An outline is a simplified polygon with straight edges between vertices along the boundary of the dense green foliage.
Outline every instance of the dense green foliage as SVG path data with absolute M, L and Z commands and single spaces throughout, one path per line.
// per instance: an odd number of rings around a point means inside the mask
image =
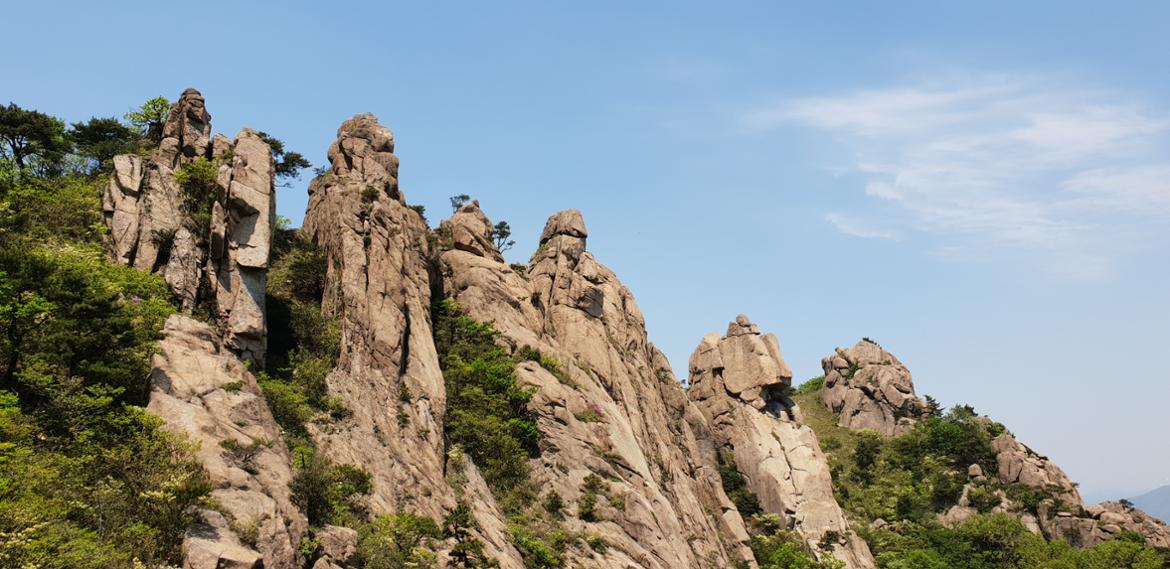
M 202 503 L 210 488 L 187 443 L 161 429 L 159 420 L 143 411 L 148 387 L 149 359 L 165 318 L 172 313 L 170 294 L 160 278 L 109 262 L 101 247 L 100 193 L 105 180 L 88 177 L 94 168 L 69 168 L 69 138 L 63 136 L 63 121 L 30 112 L 5 116 L 26 121 L 24 147 L 8 147 L 7 160 L 0 160 L 0 430 L 0 567 L 122 568 L 180 562 L 178 547 L 196 504 Z M 109 150 L 105 143 L 118 136 L 115 125 L 76 125 L 78 150 L 90 164 L 100 163 Z M 40 130 L 51 131 L 52 140 L 43 140 Z
M 806 423 L 815 429 L 832 467 L 835 494 L 861 536 L 865 539 L 883 569 L 1078 569 L 1131 568 L 1156 569 L 1163 566 L 1164 557 L 1137 538 L 1104 543 L 1090 549 L 1079 549 L 1061 541 L 1049 541 L 1028 531 L 1015 516 L 990 513 L 1004 502 L 995 492 L 1002 491 L 1013 500 L 1013 507 L 1035 514 L 1038 502 L 1051 498 L 1058 508 L 1066 508 L 1047 490 L 996 483 L 994 475 L 997 465 L 991 440 L 1005 431 L 1002 425 L 978 416 L 972 408 L 963 405 L 940 413 L 936 401 L 908 434 L 887 438 L 870 431 L 854 431 L 837 426 L 837 417 L 821 402 L 820 377 L 795 390 L 795 398 L 803 412 Z M 955 505 L 968 481 L 967 467 L 978 463 L 991 480 L 975 483 L 968 493 L 968 502 L 981 514 L 951 529 L 938 522 L 937 515 Z M 888 524 L 875 529 L 868 524 L 879 518 Z
M 447 393 L 447 419 L 445 427 L 448 444 L 459 446 L 482 468 L 485 478 L 493 489 L 501 493 L 526 490 L 528 479 L 527 459 L 537 455 L 540 436 L 533 418 L 525 407 L 533 392 L 519 385 L 515 377 L 515 362 L 495 340 L 496 333 L 490 324 L 481 323 L 462 314 L 461 309 L 453 300 L 445 299 L 433 305 L 434 334 L 443 370 Z
M 1103 543 L 1088 549 L 1076 548 L 1063 541 L 1049 541 L 1028 531 L 1017 518 L 1004 514 L 979 515 L 952 529 L 935 522 L 896 525 L 896 530 L 879 530 L 866 533 L 881 568 L 896 569 L 1158 569 L 1163 568 L 1164 557 L 1145 545 L 1139 536 Z

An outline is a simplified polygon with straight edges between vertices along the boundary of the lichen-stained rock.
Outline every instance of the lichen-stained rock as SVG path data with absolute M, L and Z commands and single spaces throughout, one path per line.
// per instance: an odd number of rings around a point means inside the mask
M 308 525 L 304 516 L 292 503 L 289 487 L 292 477 L 288 453 L 279 428 L 269 410 L 254 377 L 235 355 L 225 350 L 213 328 L 186 316 L 174 315 L 167 320 L 158 353 L 153 357 L 149 410 L 164 420 L 166 429 L 183 434 L 199 445 L 195 455 L 207 472 L 214 489 L 211 494 L 218 506 L 200 513 L 202 521 L 189 528 L 183 546 L 187 569 L 216 569 L 222 567 L 261 567 L 280 569 L 299 567 L 302 562 L 296 549 Z M 239 535 L 254 528 L 254 537 Z
M 734 456 L 735 466 L 744 475 L 749 489 L 758 496 L 764 511 L 780 515 L 787 526 L 799 533 L 810 550 L 821 556 L 832 555 L 852 569 L 874 567 L 875 563 L 866 543 L 850 531 L 848 523 L 833 494 L 829 464 L 812 429 L 801 424 L 798 406 L 784 394 L 791 383 L 791 371 L 781 356 L 777 339 L 772 334 L 762 336 L 746 316 L 740 315 L 731 323 L 725 336 L 712 333 L 705 336 L 689 361 L 690 385 L 688 395 L 710 423 L 720 452 L 727 450 Z M 837 535 L 836 541 L 825 538 Z
M 446 223 L 453 241 L 441 255 L 444 291 L 477 320 L 492 323 L 510 348 L 529 346 L 560 363 L 520 362 L 516 373 L 520 382 L 537 388 L 528 408 L 535 414 L 542 435 L 541 456 L 530 463 L 533 478 L 545 496 L 554 491 L 571 505 L 584 498 L 583 482 L 591 472 L 605 480 L 605 494 L 598 499 L 595 522 L 566 516 L 565 530 L 595 534 L 610 545 L 603 552 L 571 547 L 566 553 L 565 565 L 605 568 L 724 568 L 743 562 L 753 564 L 742 519 L 722 490 L 707 421 L 688 401 L 663 355 L 647 339 L 643 318 L 630 292 L 585 247 L 588 234 L 580 213 L 571 209 L 551 216 L 528 268 L 519 272 L 503 262 L 492 243 L 477 238 L 490 223 L 476 204 L 469 204 Z
M 372 115 L 361 114 L 343 122 L 328 152 L 332 170 L 310 183 L 310 201 L 302 232 L 327 254 L 326 290 L 322 311 L 340 321 L 341 341 L 339 362 L 327 380 L 331 394 L 342 399 L 353 415 L 327 428 L 310 427 L 321 451 L 336 463 L 359 465 L 371 473 L 373 489 L 368 502 L 374 514 L 409 512 L 440 520 L 456 503 L 456 493 L 445 477 L 446 451 L 443 438 L 446 391 L 431 330 L 431 267 L 434 262 L 429 229 L 420 215 L 406 205 L 396 180 L 398 160 L 393 154 L 393 134 Z M 516 549 L 490 529 L 504 527 L 501 519 L 482 517 L 496 510 L 484 505 L 475 511 L 486 553 L 507 569 L 521 567 Z
M 922 404 L 915 394 L 910 372 L 897 358 L 874 342 L 864 339 L 848 350 L 838 348 L 834 355 L 821 359 L 826 381 L 822 393 L 826 405 L 840 416 L 840 425 L 851 429 L 870 429 L 888 436 L 904 433 L 910 429 L 916 416 L 921 412 Z
M 1066 503 L 1078 505 L 1082 504 L 1082 499 L 1076 486 L 1068 476 L 1056 464 L 1015 439 L 1011 433 L 1004 432 L 991 442 L 996 453 L 997 474 L 1000 481 L 1010 484 L 1019 484 L 1045 490 Z
M 247 361 L 262 362 L 266 346 L 266 325 L 264 317 L 264 294 L 269 251 L 275 218 L 274 164 L 269 146 L 250 128 L 240 132 L 233 143 L 218 133 L 210 139 L 211 126 L 201 93 L 188 88 L 171 108 L 159 148 L 145 160 L 133 154 L 114 157 L 114 170 L 102 200 L 106 225 L 110 229 L 109 246 L 114 259 L 143 271 L 160 272 L 184 310 L 190 312 L 201 306 L 213 306 L 220 317 L 225 343 Z M 183 210 L 185 198 L 175 175 L 184 166 L 202 158 L 220 162 L 217 183 L 222 197 L 212 205 L 209 227 L 204 228 Z

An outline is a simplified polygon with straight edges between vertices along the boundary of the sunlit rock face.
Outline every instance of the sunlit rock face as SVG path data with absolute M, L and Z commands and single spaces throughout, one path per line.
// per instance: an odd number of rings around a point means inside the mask
M 782 357 L 777 339 L 773 334 L 762 335 L 746 316 L 740 315 L 729 326 L 725 335 L 708 334 L 694 351 L 689 362 L 690 384 L 688 395 L 711 425 L 716 447 L 734 457 L 734 465 L 745 477 L 749 489 L 758 496 L 765 511 L 780 515 L 785 524 L 804 539 L 809 549 L 821 556 L 833 555 L 852 568 L 870 568 L 876 566 L 866 543 L 850 531 L 848 523 L 833 494 L 829 464 L 812 429 L 802 424 L 799 409 L 785 394 L 791 383 L 792 372 Z M 825 535 L 838 536 L 835 540 L 825 539 Z

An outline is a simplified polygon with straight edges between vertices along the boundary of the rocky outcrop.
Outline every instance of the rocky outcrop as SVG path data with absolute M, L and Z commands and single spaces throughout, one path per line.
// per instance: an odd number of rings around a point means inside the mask
M 296 549 L 307 528 L 306 518 L 292 503 L 289 487 L 292 477 L 288 453 L 279 427 L 275 422 L 253 376 L 236 356 L 224 348 L 215 330 L 206 324 L 178 314 L 167 320 L 158 353 L 153 357 L 149 410 L 163 419 L 168 430 L 181 433 L 198 445 L 196 457 L 206 470 L 213 487 L 211 495 L 218 506 L 200 511 L 201 521 L 189 529 L 183 544 L 186 569 L 217 569 L 222 567 L 293 568 L 302 563 Z
M 355 414 L 334 433 L 318 433 L 324 452 L 336 461 L 362 465 L 374 474 L 373 508 L 383 512 L 418 507 L 434 517 L 442 512 L 430 503 L 412 505 L 421 496 L 445 493 L 442 429 L 445 404 L 444 385 L 430 330 L 430 280 L 427 263 L 430 252 L 425 222 L 406 206 L 397 190 L 397 160 L 393 154 L 393 134 L 371 115 L 359 115 L 340 125 L 337 141 L 328 149 L 333 171 L 311 182 L 309 207 L 302 232 L 322 249 L 328 259 L 324 312 L 341 320 L 340 361 L 328 380 L 331 392 L 344 398 Z M 411 404 L 399 406 L 399 391 L 411 393 Z M 409 421 L 397 421 L 395 410 L 400 409 L 409 414 Z
M 871 568 L 876 566 L 866 543 L 850 531 L 848 523 L 833 494 L 829 464 L 812 429 L 801 424 L 799 408 L 785 394 L 791 383 L 792 372 L 781 356 L 777 338 L 771 334 L 761 336 L 756 326 L 741 314 L 729 326 L 726 335 L 708 334 L 691 355 L 689 364 L 690 380 L 689 396 L 711 424 L 718 449 L 727 451 L 746 480 L 749 489 L 758 496 L 765 511 L 779 515 L 786 526 L 796 531 L 804 540 L 808 549 L 823 557 L 830 555 L 844 561 L 849 568 Z
M 313 426 L 313 435 L 322 453 L 338 463 L 359 465 L 371 473 L 373 489 L 368 502 L 374 514 L 410 512 L 438 519 L 456 505 L 456 491 L 446 480 L 444 435 L 445 387 L 431 331 L 432 267 L 435 261 L 428 227 L 420 214 L 407 206 L 398 186 L 393 134 L 370 114 L 355 116 L 342 124 L 328 153 L 332 170 L 310 183 L 310 201 L 302 232 L 327 255 L 326 291 L 322 311 L 340 321 L 341 345 L 339 362 L 327 380 L 331 394 L 342 399 L 353 415 L 325 427 Z M 506 568 L 523 566 L 503 531 L 481 531 L 486 553 Z M 503 528 L 488 506 L 476 510 L 478 525 L 483 528 Z
M 135 155 L 120 155 L 113 159 L 114 171 L 104 193 L 103 206 L 112 257 L 125 264 L 161 274 L 185 311 L 206 307 L 221 320 L 225 343 L 247 361 L 262 362 L 266 344 L 264 309 L 265 282 L 272 228 L 275 222 L 274 165 L 270 149 L 255 131 L 243 129 L 232 142 L 217 134 L 212 140 L 210 118 L 200 92 L 188 88 L 172 106 L 157 150 L 145 159 Z M 218 172 L 210 211 L 194 211 L 176 177 L 177 171 L 200 159 L 210 160 Z
M 864 339 L 848 350 L 837 348 L 835 354 L 821 360 L 826 380 L 822 392 L 826 405 L 840 416 L 839 425 L 854 429 L 870 429 L 888 436 L 900 434 L 909 430 L 914 420 L 921 412 L 922 404 L 915 394 L 910 372 L 897 358 L 874 342 Z
M 581 213 L 571 209 L 551 216 L 540 238 L 540 246 L 524 271 L 506 265 L 484 231 L 492 225 L 474 202 L 460 209 L 445 225 L 449 248 L 441 253 L 444 294 L 457 300 L 472 318 L 492 323 L 510 349 L 533 348 L 558 363 L 522 361 L 516 369 L 518 380 L 537 389 L 528 407 L 536 416 L 541 435 L 541 456 L 530 463 L 533 478 L 545 496 L 554 491 L 570 505 L 581 503 L 585 478 L 594 473 L 606 482 L 592 521 L 566 516 L 564 530 L 598 535 L 609 548 L 573 547 L 566 552 L 565 566 L 609 568 L 724 568 L 752 560 L 742 519 L 721 489 L 709 426 L 672 375 L 665 357 L 647 339 L 643 317 L 630 291 L 586 250 L 587 232 Z
M 1118 533 L 1125 531 L 1134 532 L 1142 536 L 1148 545 L 1161 548 L 1170 547 L 1170 526 L 1132 506 L 1121 502 L 1106 502 L 1087 508 L 1082 511 L 1068 511 L 1049 500 L 1041 503 L 1039 513 L 1040 523 L 1046 535 L 1053 539 L 1061 539 L 1079 547 L 1090 547 L 1099 543 L 1114 539 Z
M 1131 531 L 1142 535 L 1150 545 L 1157 547 L 1170 547 L 1170 526 L 1127 503 L 1119 502 L 1106 502 L 1086 508 L 1074 482 L 1052 461 L 1016 440 L 1012 434 L 1005 432 L 993 440 L 1000 482 L 1011 484 L 1017 484 L 1042 490 L 1049 498 L 1041 501 L 1038 513 L 1039 525 L 1050 539 L 1062 539 L 1079 546 L 1090 547 L 1098 543 L 1110 540 L 1120 531 Z
M 1011 484 L 1019 484 L 1045 490 L 1065 503 L 1078 506 L 1082 504 L 1082 499 L 1076 486 L 1064 471 L 1044 456 L 1040 455 L 1025 445 L 1017 441 L 1011 433 L 1005 432 L 994 439 L 992 443 L 996 453 L 997 475 L 1001 482 Z

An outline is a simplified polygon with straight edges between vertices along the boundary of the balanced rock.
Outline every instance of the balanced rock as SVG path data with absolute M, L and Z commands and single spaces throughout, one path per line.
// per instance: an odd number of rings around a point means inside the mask
M 910 429 L 914 418 L 921 412 L 922 404 L 915 394 L 910 372 L 897 358 L 874 342 L 864 339 L 848 350 L 838 348 L 834 354 L 821 360 L 826 380 L 822 392 L 826 405 L 840 416 L 839 425 L 853 429 L 870 429 L 888 436 L 904 433 Z

